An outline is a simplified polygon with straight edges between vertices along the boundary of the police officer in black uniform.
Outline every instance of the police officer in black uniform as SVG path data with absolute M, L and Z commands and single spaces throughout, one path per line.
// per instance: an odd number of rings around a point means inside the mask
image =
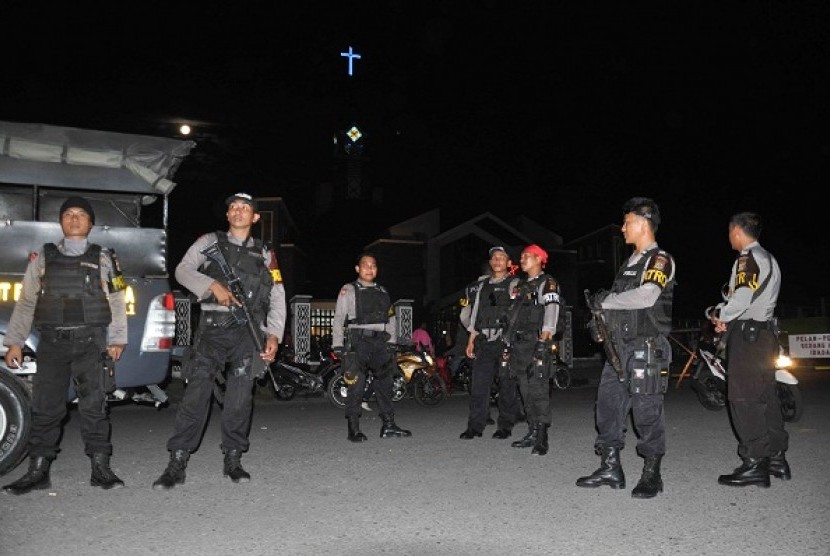
M 592 297 L 593 309 L 602 310 L 621 363 L 622 381 L 611 361 L 606 361 L 602 371 L 595 408 L 598 434 L 595 443 L 595 451 L 601 458 L 601 466 L 595 472 L 576 481 L 577 486 L 593 488 L 606 484 L 614 489 L 625 488 L 625 478 L 620 459 L 620 451 L 624 448 L 627 416 L 631 410 L 638 437 L 637 451 L 644 459 L 643 475 L 631 494 L 636 498 L 652 498 L 664 489 L 659 465 L 665 452 L 665 423 L 663 400 L 667 385 L 671 351 L 668 339 L 672 324 L 672 305 L 675 280 L 675 264 L 672 256 L 658 246 L 655 237 L 661 219 L 658 205 L 651 198 L 635 197 L 623 204 L 624 221 L 622 230 L 626 243 L 634 246 L 634 252 L 618 271 L 610 292 L 599 292 Z
M 355 442 L 367 441 L 367 437 L 360 431 L 359 424 L 361 406 L 367 373 L 373 372 L 373 384 L 379 407 L 382 424 L 380 434 L 382 438 L 411 436 L 411 432 L 398 427 L 395 422 L 392 401 L 392 375 L 396 365 L 397 328 L 390 297 L 386 289 L 375 282 L 378 270 L 376 258 L 372 253 L 364 253 L 359 256 L 355 269 L 358 279 L 343 286 L 338 296 L 332 326 L 332 350 L 342 359 L 343 376 L 347 386 L 345 416 L 348 422 L 348 440 Z
M 154 489 L 167 490 L 185 482 L 185 469 L 191 453 L 198 448 L 209 414 L 216 381 L 225 383 L 222 405 L 222 450 L 224 454 L 223 474 L 235 483 L 248 482 L 251 476 L 241 465 L 241 454 L 249 449 L 249 432 L 252 412 L 253 382 L 274 359 L 284 331 L 286 315 L 285 293 L 275 255 L 268 245 L 251 237 L 252 226 L 259 220 L 256 201 L 248 193 L 238 193 L 226 198 L 228 230 L 203 235 L 192 244 L 177 267 L 175 274 L 177 281 L 191 291 L 201 302 L 200 319 L 190 356 L 183 366 L 182 376 L 187 382 L 184 397 L 177 411 L 174 431 L 166 445 L 171 454 L 167 468 L 153 484 Z M 258 354 L 248 325 L 237 321 L 230 313 L 230 306 L 242 303 L 230 291 L 227 278 L 217 263 L 209 258 L 203 251 L 216 243 L 241 284 L 256 328 L 265 338 L 263 351 Z
M 50 466 L 58 453 L 63 421 L 67 413 L 67 391 L 72 380 L 78 397 L 78 408 L 85 451 L 92 461 L 91 485 L 107 489 L 124 487 L 124 482 L 110 469 L 111 443 L 111 426 L 106 405 L 106 394 L 116 386 L 105 367 L 105 354 L 117 362 L 127 344 L 127 320 L 124 290 L 126 286 L 114 252 L 87 240 L 95 221 L 95 214 L 89 202 L 81 197 L 71 197 L 60 206 L 60 222 L 64 238 L 56 244 L 48 243 L 32 256 L 25 272 L 20 298 L 15 306 L 4 341 L 6 346 L 5 363 L 10 368 L 20 367 L 22 359 L 22 348 L 33 324 L 41 333 L 37 351 L 38 368 L 33 380 L 32 403 L 33 422 L 29 444 L 30 465 L 27 473 L 18 480 L 3 487 L 5 492 L 18 495 L 51 487 Z
M 490 273 L 466 289 L 472 293 L 472 303 L 466 307 L 472 307 L 467 318 L 469 335 L 465 355 L 473 361 L 467 429 L 460 434 L 460 439 L 471 439 L 482 436 L 489 414 L 491 388 L 501 365 L 504 346 L 502 335 L 507 322 L 507 312 L 512 302 L 510 297 L 512 277 L 509 272 L 511 261 L 504 247 L 496 246 L 489 250 Z M 515 380 L 510 379 L 505 371 L 504 377 L 500 377 L 498 402 L 499 408 L 498 426 L 492 438 L 503 439 L 510 437 L 519 412 L 517 390 Z
M 548 429 L 551 423 L 550 387 L 553 337 L 557 332 L 560 312 L 565 310 L 561 305 L 560 288 L 557 280 L 543 270 L 548 261 L 548 253 L 536 244 L 525 247 L 521 254 L 520 266 L 525 275 L 522 279 L 512 282 L 510 293 L 512 304 L 507 317 L 507 327 L 505 332 L 507 373 L 508 379 L 501 388 L 510 389 L 509 383 L 518 383 L 528 424 L 528 431 L 523 438 L 512 443 L 511 447 L 522 448 L 532 447 L 531 455 L 546 455 L 549 449 L 548 440 Z
M 728 227 L 730 245 L 739 255 L 732 268 L 727 301 L 719 305 L 712 319 L 716 333 L 725 333 L 727 340 L 727 357 L 729 364 L 727 379 L 727 391 L 733 427 L 739 442 L 738 451 L 743 463 L 731 473 L 719 476 L 718 483 L 730 486 L 770 486 L 770 475 L 786 480 L 791 479 L 791 471 L 785 456 L 789 439 L 786 431 L 776 390 L 774 362 L 779 350 L 777 331 L 773 315 L 781 284 L 781 273 L 776 259 L 757 242 L 762 228 L 760 215 L 744 212 L 732 215 Z

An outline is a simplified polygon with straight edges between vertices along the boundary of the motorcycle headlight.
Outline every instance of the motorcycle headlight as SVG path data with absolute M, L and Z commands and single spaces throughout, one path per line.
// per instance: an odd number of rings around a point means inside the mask
M 792 366 L 792 360 L 787 354 L 781 351 L 775 361 L 776 368 L 783 369 L 788 368 Z

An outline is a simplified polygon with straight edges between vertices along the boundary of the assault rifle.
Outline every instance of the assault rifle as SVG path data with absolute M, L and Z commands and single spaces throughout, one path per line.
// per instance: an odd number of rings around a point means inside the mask
M 594 307 L 591 300 L 589 290 L 585 289 L 584 294 L 588 307 L 592 314 L 596 333 L 595 341 L 601 343 L 604 349 L 607 358 L 616 372 L 621 383 L 625 380 L 625 373 L 615 345 L 612 340 L 605 321 L 602 309 Z
M 250 336 L 256 349 L 257 357 L 264 349 L 261 333 L 258 329 L 246 300 L 246 295 L 241 281 L 227 261 L 216 241 L 200 252 L 218 265 L 226 279 L 228 288 L 234 297 L 239 301 L 241 305 L 230 303 L 229 308 L 229 313 L 235 324 L 246 324 Z M 261 376 L 267 368 L 270 373 L 270 367 L 266 365 L 262 369 L 257 362 L 266 363 L 261 358 L 253 357 L 252 372 L 254 376 Z

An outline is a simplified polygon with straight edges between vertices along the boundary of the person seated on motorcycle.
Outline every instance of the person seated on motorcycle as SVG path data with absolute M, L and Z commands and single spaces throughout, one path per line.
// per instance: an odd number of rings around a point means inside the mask
M 411 339 L 415 350 L 419 353 L 423 351 L 434 357 L 435 352 L 432 340 L 427 330 L 427 322 L 421 322 L 419 326 L 412 333 Z

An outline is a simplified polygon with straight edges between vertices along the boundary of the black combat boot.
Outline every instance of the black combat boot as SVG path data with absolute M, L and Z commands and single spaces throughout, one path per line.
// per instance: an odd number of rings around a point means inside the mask
M 125 486 L 124 482 L 110 469 L 110 455 L 103 453 L 95 453 L 90 456 L 92 469 L 91 473 L 90 484 L 92 486 L 100 487 L 106 490 L 111 489 L 117 489 Z
M 499 439 L 504 439 L 508 438 L 512 435 L 512 431 L 508 429 L 504 428 L 499 428 L 501 429 L 498 429 L 493 433 L 492 438 Z
M 51 460 L 42 456 L 30 457 L 30 463 L 28 471 L 18 480 L 2 487 L 4 491 L 16 495 L 26 494 L 32 490 L 36 490 L 47 489 L 51 487 L 50 474 L 50 470 Z
M 719 484 L 729 486 L 746 486 L 755 485 L 766 488 L 770 487 L 770 469 L 769 462 L 770 458 L 742 458 L 742 465 L 735 469 L 733 473 L 719 476 L 718 481 Z
M 537 423 L 537 436 L 531 452 L 532 455 L 546 455 L 549 449 L 548 440 L 548 432 L 549 424 Z
M 366 435 L 360 431 L 359 426 L 359 416 L 347 416 L 348 424 L 348 439 L 352 442 L 363 442 L 367 440 Z
M 468 426 L 467 429 L 460 434 L 459 439 L 472 439 L 476 437 L 482 437 L 482 432 L 475 430 Z
M 528 423 L 528 431 L 522 439 L 512 442 L 510 446 L 517 448 L 524 448 L 531 447 L 535 445 L 538 434 L 538 423 Z
M 411 431 L 402 429 L 397 426 L 394 420 L 394 416 L 385 414 L 381 416 L 383 422 L 380 433 L 380 438 L 399 437 L 411 437 Z
M 790 467 L 785 457 L 785 451 L 778 451 L 771 456 L 769 460 L 769 471 L 771 476 L 785 480 L 791 480 L 791 472 Z
M 658 493 L 663 491 L 663 485 L 660 468 L 662 455 L 651 456 L 645 457 L 644 465 L 641 477 L 638 483 L 632 491 L 632 497 L 637 498 L 654 498 Z
M 249 473 L 241 466 L 241 458 L 242 454 L 241 450 L 236 449 L 232 449 L 225 452 L 223 468 L 223 476 L 229 477 L 234 483 L 246 483 L 250 481 L 251 477 Z
M 576 481 L 576 485 L 582 487 L 595 488 L 603 485 L 607 485 L 614 489 L 625 489 L 625 477 L 620 460 L 620 448 L 604 447 L 598 450 L 601 457 L 601 466 L 589 476 L 581 477 Z
M 160 490 L 167 490 L 172 488 L 179 484 L 184 484 L 186 477 L 185 471 L 190 455 L 187 450 L 176 450 L 171 452 L 170 460 L 167 467 L 163 473 L 152 485 L 153 489 Z

